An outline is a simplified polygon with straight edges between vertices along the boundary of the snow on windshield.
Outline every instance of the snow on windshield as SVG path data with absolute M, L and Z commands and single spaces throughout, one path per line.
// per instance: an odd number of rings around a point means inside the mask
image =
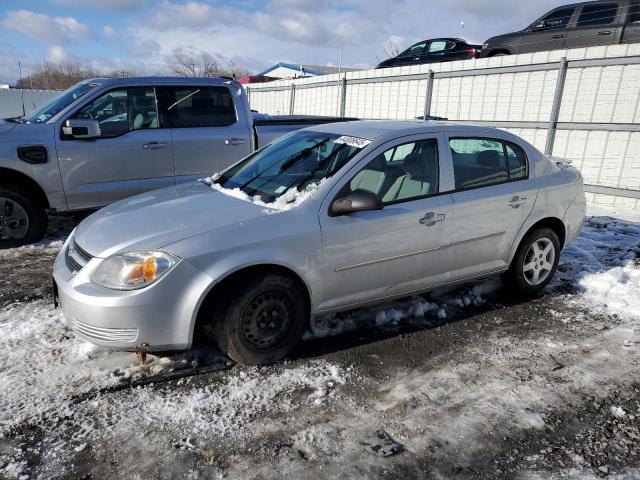
M 272 211 L 287 211 L 300 205 L 314 193 L 317 189 L 325 180 L 324 178 L 317 183 L 310 184 L 300 191 L 295 188 L 291 188 L 272 202 L 264 202 L 260 195 L 250 196 L 238 188 L 231 189 L 225 188 L 215 182 L 221 175 L 217 173 L 201 180 L 213 189 L 229 196 L 253 203 L 260 206 L 265 207 L 271 210 L 266 210 L 265 213 L 272 213 Z

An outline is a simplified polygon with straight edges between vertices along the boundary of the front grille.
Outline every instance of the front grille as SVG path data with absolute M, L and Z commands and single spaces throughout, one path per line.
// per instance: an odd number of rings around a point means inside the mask
M 65 253 L 66 262 L 70 269 L 76 272 L 80 271 L 93 257 L 76 243 L 74 238 L 67 249 Z
M 75 318 L 71 318 L 71 327 L 80 334 L 90 340 L 94 340 L 103 342 L 122 343 L 135 343 L 139 334 L 139 330 L 134 328 L 106 328 L 94 326 L 80 321 Z

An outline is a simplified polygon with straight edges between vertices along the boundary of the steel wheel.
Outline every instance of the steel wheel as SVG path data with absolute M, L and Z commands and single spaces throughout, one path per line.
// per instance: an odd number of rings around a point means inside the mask
M 286 293 L 275 290 L 271 290 L 259 294 L 246 306 L 242 314 L 241 337 L 244 343 L 255 349 L 269 349 L 275 347 L 288 335 L 292 324 L 291 317 L 292 307 Z
M 523 271 L 525 280 L 529 285 L 536 286 L 542 284 L 549 276 L 553 272 L 556 254 L 556 251 L 553 243 L 549 238 L 543 237 L 536 240 L 529 248 L 525 256 L 523 267 Z
M 29 217 L 26 211 L 20 204 L 9 198 L 5 197 L 0 197 L 0 240 L 21 240 L 26 236 L 29 229 Z

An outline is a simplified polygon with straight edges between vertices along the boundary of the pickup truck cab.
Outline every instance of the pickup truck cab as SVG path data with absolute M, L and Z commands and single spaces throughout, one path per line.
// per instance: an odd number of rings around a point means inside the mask
M 254 122 L 245 92 L 238 82 L 222 78 L 105 78 L 82 81 L 25 117 L 0 121 L 0 248 L 38 241 L 46 231 L 48 211 L 66 211 L 94 209 L 142 192 L 191 180 L 226 168 L 279 136 L 309 125 L 337 120 L 329 118 L 281 118 L 277 120 L 264 119 Z

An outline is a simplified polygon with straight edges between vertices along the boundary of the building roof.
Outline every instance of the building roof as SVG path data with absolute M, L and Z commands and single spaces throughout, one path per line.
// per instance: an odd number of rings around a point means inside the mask
M 295 64 L 280 62 L 256 74 L 256 76 L 266 76 L 270 72 L 278 68 L 286 68 L 294 71 L 306 73 L 312 75 L 322 75 L 336 73 L 340 71 L 344 72 L 360 70 L 359 69 L 350 67 L 341 67 L 317 65 L 299 64 Z

